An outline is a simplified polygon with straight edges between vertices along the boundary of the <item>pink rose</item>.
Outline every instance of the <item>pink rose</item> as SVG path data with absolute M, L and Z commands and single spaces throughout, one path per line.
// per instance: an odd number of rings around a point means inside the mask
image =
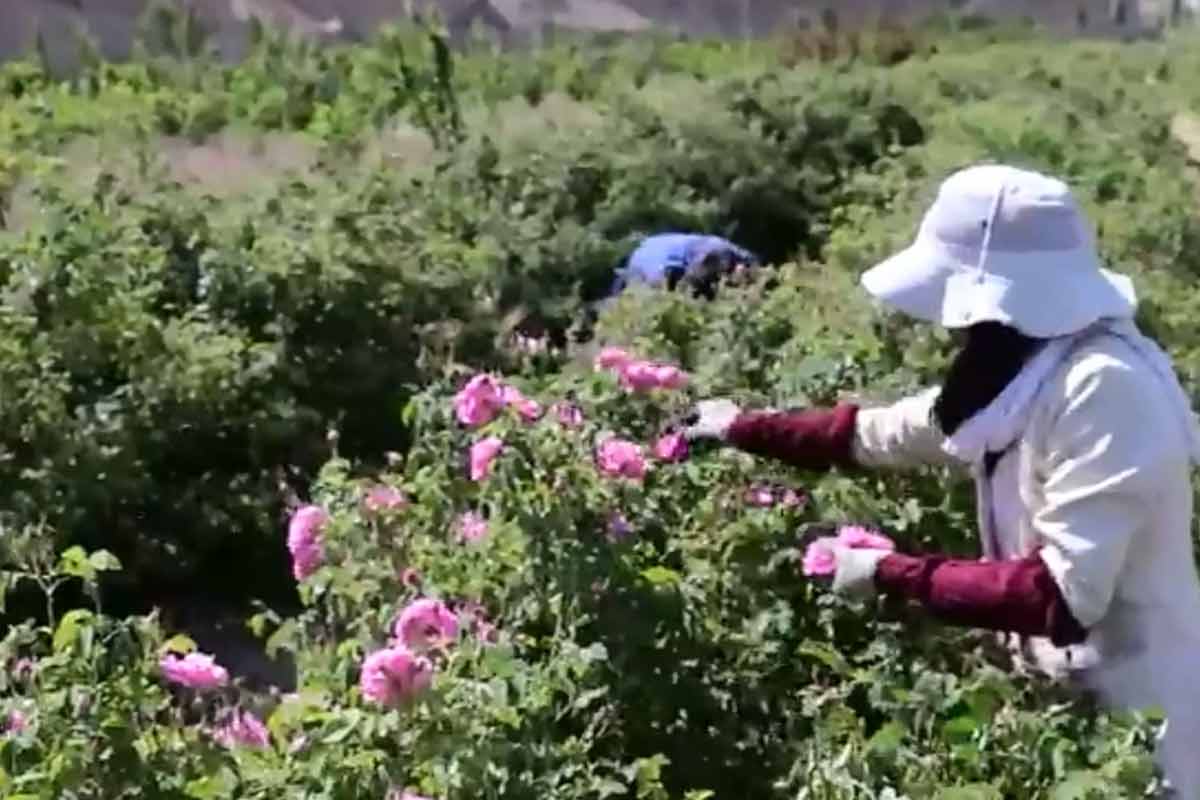
M 228 681 L 228 673 L 226 669 L 216 664 L 212 656 L 199 653 L 190 653 L 182 657 L 168 652 L 160 661 L 160 669 L 168 681 L 191 689 L 208 690 L 224 686 Z
M 492 463 L 502 450 L 505 442 L 497 436 L 489 436 L 475 443 L 470 449 L 469 464 L 469 472 L 471 480 L 478 481 L 486 479 L 491 473 Z
M 647 465 L 641 447 L 635 443 L 615 438 L 608 438 L 599 445 L 596 455 L 597 464 L 602 473 L 614 477 L 622 477 L 640 481 L 646 475 Z
M 484 644 L 495 644 L 499 638 L 498 628 L 488 619 L 486 611 L 480 603 L 474 602 L 468 602 L 461 606 L 462 613 L 470 619 L 474 635 Z
M 360 674 L 360 691 L 368 701 L 385 706 L 395 706 L 414 697 L 429 688 L 432 682 L 433 668 L 428 659 L 419 656 L 404 647 L 392 646 L 371 653 L 364 659 Z
M 29 728 L 29 720 L 27 715 L 22 711 L 18 709 L 13 709 L 9 713 L 6 719 L 4 727 L 4 733 L 12 735 L 20 734 Z
M 537 401 L 527 398 L 515 387 L 504 385 L 503 390 L 504 401 L 509 407 L 514 408 L 525 421 L 534 422 L 541 418 L 543 411 L 542 407 Z
M 485 619 L 476 620 L 475 627 L 475 634 L 479 641 L 486 645 L 495 645 L 499 640 L 499 629 L 491 622 Z
M 633 360 L 631 355 L 625 350 L 617 347 L 608 346 L 601 349 L 594 361 L 594 366 L 597 371 L 620 369 Z
M 431 800 L 431 798 L 421 796 L 405 791 L 396 789 L 389 792 L 385 800 Z
M 644 392 L 656 389 L 679 389 L 686 386 L 688 379 L 686 374 L 677 367 L 637 359 L 622 366 L 619 373 L 621 382 L 627 389 L 638 392 Z
M 744 501 L 749 505 L 765 508 L 773 506 L 776 500 L 775 494 L 771 487 L 763 485 L 753 486 L 746 490 L 744 497 Z
M 860 526 L 840 526 L 837 537 L 823 537 L 812 542 L 806 550 L 802 565 L 803 573 L 807 576 L 823 576 L 833 574 L 836 570 L 836 556 L 834 550 L 835 545 L 852 548 L 894 551 L 895 543 L 888 537 Z
M 429 598 L 424 598 L 412 602 L 403 609 L 393 628 L 393 636 L 406 647 L 416 652 L 424 652 L 451 644 L 458 637 L 459 625 L 456 615 L 441 601 Z
M 35 666 L 33 660 L 26 657 L 17 659 L 12 668 L 13 676 L 18 680 L 28 680 L 33 677 Z
M 686 387 L 688 380 L 688 375 L 676 366 L 670 365 L 661 364 L 653 366 L 653 372 L 659 388 L 673 390 L 677 390 Z
M 324 558 L 324 553 L 321 532 L 329 517 L 325 510 L 315 505 L 307 505 L 296 510 L 290 518 L 287 541 L 287 545 L 293 561 L 293 575 L 298 582 L 304 580 L 318 569 Z
M 366 492 L 364 503 L 367 509 L 372 512 L 378 512 L 383 510 L 402 509 L 408 505 L 408 499 L 401 491 L 389 486 L 381 484 L 373 487 Z
M 628 363 L 619 368 L 620 381 L 626 388 L 633 391 L 644 392 L 658 388 L 659 382 L 655 365 L 648 361 L 639 360 Z
M 235 709 L 229 716 L 224 725 L 214 732 L 214 737 L 217 742 L 228 748 L 239 746 L 260 749 L 268 748 L 270 744 L 270 735 L 264 724 L 252 713 Z
M 477 427 L 491 422 L 505 405 L 502 387 L 494 378 L 486 374 L 479 374 L 474 377 L 456 394 L 453 403 L 458 422 L 469 427 Z
M 583 423 L 583 414 L 581 409 L 573 403 L 565 402 L 559 402 L 554 408 L 558 422 L 563 428 L 575 429 L 580 427 Z
M 669 433 L 656 440 L 653 450 L 655 457 L 662 461 L 675 462 L 686 460 L 689 454 L 689 447 L 686 437 L 680 433 Z
M 484 517 L 476 512 L 470 511 L 461 515 L 458 522 L 458 532 L 459 540 L 467 544 L 478 542 L 487 536 L 488 530 L 488 522 Z
M 785 489 L 780 500 L 781 505 L 788 508 L 801 508 L 807 504 L 807 498 L 804 494 L 793 489 Z
M 874 549 L 879 549 L 891 551 L 895 551 L 895 543 L 888 537 L 876 531 L 861 526 L 851 525 L 845 525 L 838 528 L 837 541 L 842 545 L 853 548 Z
M 802 563 L 803 574 L 808 577 L 833 575 L 836 570 L 836 557 L 832 546 L 838 541 L 832 537 L 824 537 L 811 542 L 805 552 Z

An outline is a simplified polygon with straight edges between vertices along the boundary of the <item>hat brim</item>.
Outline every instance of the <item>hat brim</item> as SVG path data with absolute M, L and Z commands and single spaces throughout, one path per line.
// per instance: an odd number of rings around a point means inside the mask
M 1001 322 L 1035 338 L 1049 338 L 1076 333 L 1103 318 L 1131 318 L 1136 308 L 1136 295 L 1129 277 L 1100 268 L 1091 249 L 991 254 L 986 271 L 982 272 L 956 258 L 954 254 L 919 241 L 864 273 L 860 284 L 877 300 L 910 316 L 951 328 L 961 328 L 987 321 Z

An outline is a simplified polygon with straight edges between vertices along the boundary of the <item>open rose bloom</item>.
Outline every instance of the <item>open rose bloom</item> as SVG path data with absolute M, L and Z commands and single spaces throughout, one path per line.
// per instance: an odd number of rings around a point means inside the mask
M 486 374 L 480 374 L 473 377 L 455 396 L 453 404 L 457 419 L 462 425 L 473 428 L 484 425 L 492 421 L 506 405 L 503 386 L 491 376 Z
M 431 800 L 430 798 L 418 795 L 402 790 L 397 789 L 389 792 L 385 800 Z
M 622 477 L 634 480 L 641 480 L 646 475 L 647 465 L 641 446 L 635 443 L 616 438 L 608 438 L 597 447 L 596 460 L 597 466 L 603 474 L 614 477 Z
M 308 577 L 318 569 L 324 559 L 324 551 L 322 541 L 322 530 L 329 518 L 327 512 L 318 506 L 308 505 L 295 510 L 289 523 L 287 545 L 293 561 L 293 574 L 296 580 L 301 581 Z
M 762 508 L 767 508 L 772 507 L 776 501 L 775 493 L 770 486 L 752 486 L 744 492 L 744 501 L 749 505 Z
M 686 437 L 681 433 L 668 433 L 658 439 L 654 446 L 653 450 L 655 457 L 662 461 L 671 462 L 685 461 L 689 455 L 689 447 Z
M 470 448 L 469 461 L 469 474 L 472 481 L 481 481 L 490 476 L 493 462 L 499 455 L 504 447 L 504 441 L 496 436 L 489 436 L 477 442 Z
M 9 712 L 4 724 L 4 733 L 15 735 L 22 733 L 29 728 L 29 719 L 27 715 L 19 709 L 14 709 Z
M 880 549 L 891 551 L 895 550 L 895 543 L 888 537 L 876 531 L 860 526 L 846 525 L 839 528 L 837 539 L 839 543 L 852 548 Z
M 833 575 L 838 567 L 834 546 L 864 549 L 895 550 L 895 543 L 883 534 L 858 526 L 842 526 L 836 537 L 823 537 L 812 542 L 807 548 L 803 558 L 802 569 L 804 575 L 812 577 Z
M 373 652 L 364 659 L 360 674 L 360 690 L 365 699 L 378 705 L 395 706 L 412 699 L 428 689 L 432 683 L 433 669 L 431 662 L 402 646 L 392 646 Z
M 214 739 L 227 748 L 241 747 L 263 749 L 270 746 L 270 734 L 265 725 L 253 714 L 236 708 L 221 726 L 214 733 Z
M 423 598 L 412 602 L 403 609 L 394 626 L 393 633 L 396 639 L 409 649 L 419 653 L 447 646 L 457 640 L 459 629 L 458 618 L 442 601 L 429 598 Z
M 593 365 L 597 371 L 615 372 L 625 389 L 636 392 L 646 392 L 654 390 L 676 390 L 684 388 L 688 382 L 688 375 L 678 367 L 635 357 L 625 350 L 617 347 L 604 347 L 596 357 Z
M 469 511 L 462 514 L 458 520 L 458 537 L 461 542 L 469 544 L 481 541 L 487 536 L 489 528 L 487 519 L 477 512 Z
M 520 417 L 528 422 L 534 422 L 541 418 L 543 409 L 540 403 L 523 395 L 519 389 L 510 385 L 505 385 L 502 390 L 502 395 L 506 405 L 517 411 Z
M 227 684 L 229 678 L 227 670 L 216 663 L 212 656 L 200 653 L 190 653 L 181 657 L 174 654 L 166 654 L 160 661 L 160 668 L 165 678 L 172 683 L 196 690 L 209 690 L 221 687 Z
M 597 371 L 618 370 L 634 360 L 631 354 L 621 348 L 609 346 L 601 349 L 594 361 L 594 366 Z
M 555 404 L 554 409 L 555 415 L 560 426 L 570 429 L 576 429 L 583 425 L 583 412 L 578 406 L 572 403 L 566 401 Z
M 365 494 L 364 503 L 368 511 L 376 513 L 387 510 L 396 510 L 405 508 L 408 504 L 408 500 L 404 493 L 392 487 L 382 484 L 371 487 Z
M 626 364 L 618 370 L 621 384 L 631 391 L 644 392 L 655 390 L 675 390 L 684 388 L 688 381 L 687 374 L 677 367 L 643 360 L 636 360 Z
M 769 508 L 777 506 L 794 509 L 803 508 L 807 503 L 808 499 L 804 493 L 791 488 L 760 484 L 755 484 L 746 489 L 743 495 L 743 500 L 746 504 L 761 508 Z
M 813 577 L 834 575 L 837 563 L 833 547 L 837 541 L 835 537 L 823 537 L 810 543 L 805 552 L 802 563 L 802 571 L 805 576 Z

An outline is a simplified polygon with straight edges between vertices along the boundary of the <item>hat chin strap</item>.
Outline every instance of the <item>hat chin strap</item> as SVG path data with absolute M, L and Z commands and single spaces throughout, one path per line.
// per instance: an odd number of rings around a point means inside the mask
M 976 268 L 979 273 L 983 273 L 993 233 L 1002 203 L 1006 185 L 1002 179 L 997 189 L 991 205 L 988 218 L 985 222 L 982 242 Z

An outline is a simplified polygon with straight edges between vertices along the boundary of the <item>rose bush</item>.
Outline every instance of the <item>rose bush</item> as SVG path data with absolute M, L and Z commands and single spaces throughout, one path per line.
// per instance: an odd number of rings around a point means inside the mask
M 470 376 L 454 376 L 417 394 L 406 411 L 415 443 L 393 471 L 364 477 L 342 458 L 325 464 L 310 496 L 276 540 L 283 558 L 298 526 L 318 520 L 323 558 L 297 581 L 305 610 L 288 618 L 266 610 L 250 621 L 271 648 L 292 652 L 300 670 L 295 694 L 269 697 L 247 692 L 182 637 L 165 640 L 153 617 L 119 621 L 95 612 L 69 612 L 49 627 L 19 626 L 0 644 L 0 657 L 30 665 L 6 678 L 9 711 L 20 715 L 0 744 L 3 789 L 36 797 L 390 797 L 408 792 L 431 798 L 642 798 L 931 796 L 1041 796 L 1048 791 L 1099 791 L 1098 797 L 1132 797 L 1154 780 L 1146 746 L 1151 729 L 1137 722 L 1079 713 L 1050 687 L 1012 678 L 994 667 L 986 640 L 923 623 L 902 609 L 848 605 L 803 576 L 802 534 L 854 514 L 856 488 L 837 478 L 802 487 L 793 475 L 732 452 L 690 454 L 685 460 L 641 460 L 638 480 L 605 469 L 591 443 L 618 430 L 631 452 L 648 448 L 690 400 L 687 392 L 630 393 L 617 375 L 581 369 L 529 384 L 528 395 L 547 407 L 571 397 L 580 422 L 567 427 L 549 415 L 531 424 L 519 414 L 498 414 L 485 424 L 462 424 L 454 397 Z M 62 573 L 93 581 L 111 557 L 79 555 L 28 572 L 47 587 Z M 507 442 L 487 481 L 476 481 L 462 468 L 465 455 L 482 434 Z M 877 544 L 871 532 L 848 526 L 839 535 L 850 544 Z M 406 501 L 381 511 L 369 502 L 382 488 Z
M 126 609 L 190 592 L 246 603 L 248 586 L 273 603 L 292 600 L 288 570 L 275 560 L 271 537 L 285 511 L 281 480 L 302 494 L 329 452 L 328 428 L 338 427 L 338 453 L 378 466 L 411 440 L 397 413 L 412 392 L 455 362 L 493 370 L 562 361 L 545 346 L 583 324 L 585 305 L 611 284 L 613 268 L 639 235 L 667 226 L 725 231 L 774 260 L 818 250 L 842 196 L 843 178 L 921 140 L 920 126 L 882 92 L 813 74 L 780 93 L 769 125 L 751 105 L 754 88 L 715 65 L 687 81 L 695 90 L 686 116 L 639 88 L 619 61 L 567 48 L 540 56 L 475 54 L 452 59 L 439 33 L 404 30 L 356 47 L 328 52 L 264 35 L 237 67 L 213 63 L 186 48 L 185 65 L 157 56 L 122 65 L 93 63 L 72 81 L 57 81 L 35 63 L 0 67 L 0 188 L 20 183 L 23 210 L 0 236 L 0 294 L 9 299 L 0 326 L 0 369 L 10 393 L 0 405 L 0 507 L 53 524 L 65 544 L 109 548 L 125 561 Z M 223 191 L 220 170 L 203 171 L 201 184 L 179 180 L 183 144 L 235 127 L 257 148 L 257 136 L 275 130 L 302 169 L 253 179 L 258 161 L 225 170 L 231 184 L 251 170 L 250 191 Z M 480 421 L 508 402 L 530 420 L 542 410 L 519 399 L 471 392 L 461 412 Z M 644 388 L 679 379 L 644 363 L 627 374 L 632 386 Z M 674 81 L 682 69 L 651 49 L 648 71 Z M 526 118 L 546 126 L 533 138 L 496 131 Z M 564 103 L 596 124 L 557 124 L 554 108 Z M 764 63 L 754 81 L 775 81 Z M 540 80 L 547 106 L 526 80 Z

